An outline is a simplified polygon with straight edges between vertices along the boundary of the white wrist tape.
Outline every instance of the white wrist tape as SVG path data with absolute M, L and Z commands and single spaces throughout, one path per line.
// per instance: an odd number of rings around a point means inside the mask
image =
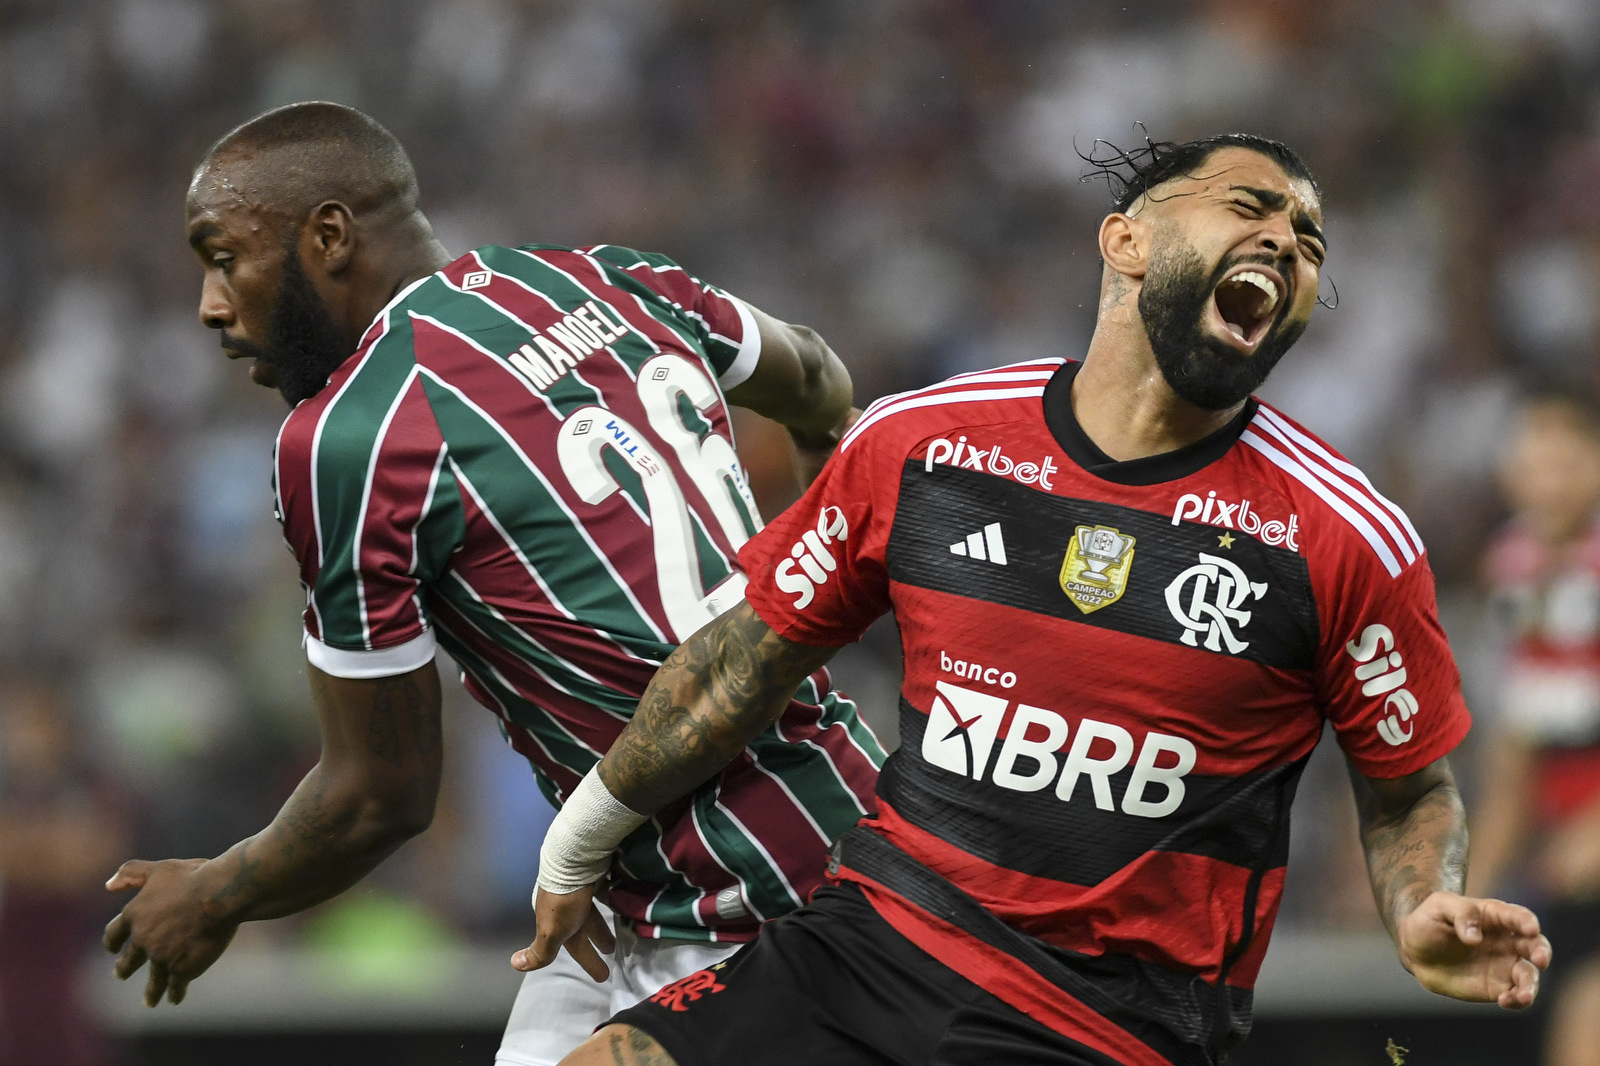
M 565 894 L 596 882 L 608 873 L 614 852 L 623 839 L 649 819 L 618 801 L 601 780 L 595 767 L 586 775 L 565 803 L 548 829 L 541 850 L 537 887 L 549 892 Z

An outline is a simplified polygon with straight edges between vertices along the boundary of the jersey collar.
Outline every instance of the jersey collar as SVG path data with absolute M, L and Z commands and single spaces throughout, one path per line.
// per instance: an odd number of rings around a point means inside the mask
M 1176 450 L 1134 460 L 1116 461 L 1107 456 L 1083 431 L 1071 407 L 1071 385 L 1082 363 L 1068 361 L 1052 376 L 1043 394 L 1044 417 L 1048 429 L 1067 456 L 1087 472 L 1104 480 L 1124 485 L 1145 486 L 1179 479 L 1196 473 L 1228 452 L 1254 417 L 1259 405 L 1254 398 L 1248 399 L 1240 413 L 1227 424 L 1203 438 Z

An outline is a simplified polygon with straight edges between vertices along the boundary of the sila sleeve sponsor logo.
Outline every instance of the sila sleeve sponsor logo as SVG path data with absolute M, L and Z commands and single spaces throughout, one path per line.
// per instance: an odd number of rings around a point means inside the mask
M 967 437 L 963 435 L 954 442 L 941 438 L 929 442 L 924 464 L 926 472 L 931 473 L 935 465 L 943 464 L 957 468 L 989 473 L 1014 479 L 1024 484 L 1036 484 L 1045 489 L 1054 489 L 1050 476 L 1058 470 L 1052 457 L 1047 455 L 1039 462 L 1017 462 L 1004 455 L 999 444 L 989 448 L 981 448 L 967 443 Z
M 1056 711 L 1017 703 L 1004 738 L 998 736 L 1010 704 L 1005 698 L 939 682 L 921 747 L 922 758 L 930 764 L 980 782 L 987 775 L 994 785 L 1018 792 L 1038 792 L 1054 783 L 1056 798 L 1069 803 L 1087 780 L 1087 796 L 1099 808 L 1147 818 L 1161 818 L 1176 811 L 1185 796 L 1184 778 L 1196 765 L 1197 748 L 1186 738 L 1149 731 L 1138 746 L 1128 729 L 1083 717 L 1074 728 Z M 1120 800 L 1114 796 L 1112 777 L 1132 764 L 1132 771 Z M 997 740 L 1000 747 L 990 766 Z
M 1412 720 L 1419 712 L 1418 701 L 1408 689 L 1402 687 L 1408 679 L 1402 656 L 1395 648 L 1395 639 L 1391 630 L 1383 624 L 1373 624 L 1366 627 L 1357 639 L 1344 645 L 1347 654 L 1358 664 L 1354 671 L 1355 678 L 1362 682 L 1361 693 L 1367 697 L 1385 697 L 1384 714 L 1375 726 L 1381 738 L 1390 746 L 1399 746 L 1411 740 L 1414 734 L 1415 724 Z
M 815 528 L 806 530 L 801 539 L 792 545 L 789 558 L 782 560 L 775 569 L 774 582 L 781 591 L 797 595 L 792 606 L 802 611 L 814 601 L 816 588 L 827 583 L 831 574 L 837 570 L 838 563 L 831 551 L 833 545 L 842 544 L 848 536 L 848 523 L 839 507 L 830 505 L 822 508 Z
M 1204 498 L 1192 493 L 1185 494 L 1178 499 L 1171 518 L 1172 526 L 1186 520 L 1192 520 L 1229 529 L 1237 529 L 1272 546 L 1283 546 L 1293 551 L 1300 550 L 1297 538 L 1299 531 L 1298 514 L 1290 514 L 1287 523 L 1275 519 L 1263 521 L 1248 498 L 1233 504 L 1220 499 L 1213 490 Z

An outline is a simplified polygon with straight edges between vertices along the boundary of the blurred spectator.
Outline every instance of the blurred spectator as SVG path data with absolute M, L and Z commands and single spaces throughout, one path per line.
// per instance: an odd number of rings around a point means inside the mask
M 96 1066 L 107 1061 L 106 1049 L 77 991 L 80 961 L 98 939 L 101 925 L 111 912 L 101 886 L 129 845 L 125 816 L 116 796 L 90 770 L 66 694 L 54 680 L 10 677 L 0 684 L 0 1061 L 10 1066 Z
M 1505 452 L 1500 481 L 1514 516 L 1487 556 L 1485 578 L 1491 587 L 1493 609 L 1508 646 L 1499 674 L 1500 700 L 1481 744 L 1486 764 L 1473 837 L 1472 890 L 1479 895 L 1500 891 L 1534 904 L 1561 959 L 1548 984 L 1546 1066 L 1600 1066 L 1600 524 L 1600 414 L 1571 398 L 1550 398 L 1528 404 Z

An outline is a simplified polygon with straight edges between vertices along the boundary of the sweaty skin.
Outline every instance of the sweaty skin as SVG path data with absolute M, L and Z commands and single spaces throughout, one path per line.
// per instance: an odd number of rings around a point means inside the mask
M 1209 266 L 1238 253 L 1271 256 L 1291 302 L 1285 320 L 1303 325 L 1312 313 L 1324 253 L 1320 204 L 1310 183 L 1289 177 L 1273 160 L 1247 148 L 1218 149 L 1190 176 L 1174 178 L 1102 223 L 1099 243 L 1105 266 L 1096 332 L 1072 390 L 1073 411 L 1086 434 L 1112 459 L 1128 460 L 1180 449 L 1228 423 L 1241 407 L 1211 411 L 1189 404 L 1174 393 L 1160 371 L 1138 310 L 1138 294 L 1160 240 L 1184 239 Z M 1552 954 L 1533 914 L 1520 906 L 1463 896 L 1468 835 L 1460 797 L 1445 759 L 1397 780 L 1373 779 L 1352 771 L 1375 900 L 1403 963 L 1424 987 L 1443 995 L 1515 1009 L 1531 1005 Z M 599 776 L 617 799 L 640 814 L 651 814 L 717 772 L 782 711 L 781 698 L 838 649 L 798 645 L 773 633 L 747 604 L 708 624 L 662 665 L 630 723 L 599 765 Z M 512 961 L 522 971 L 549 965 L 564 944 L 592 975 L 604 967 L 590 938 L 593 886 L 563 896 L 539 891 L 536 902 L 537 938 Z M 563 1066 L 653 1066 L 673 1062 L 653 1039 L 629 1026 L 607 1026 L 563 1061 Z M 1200 328 L 1221 338 L 1228 334 L 1214 307 Z M 1241 358 L 1250 358 L 1254 347 L 1232 341 Z

